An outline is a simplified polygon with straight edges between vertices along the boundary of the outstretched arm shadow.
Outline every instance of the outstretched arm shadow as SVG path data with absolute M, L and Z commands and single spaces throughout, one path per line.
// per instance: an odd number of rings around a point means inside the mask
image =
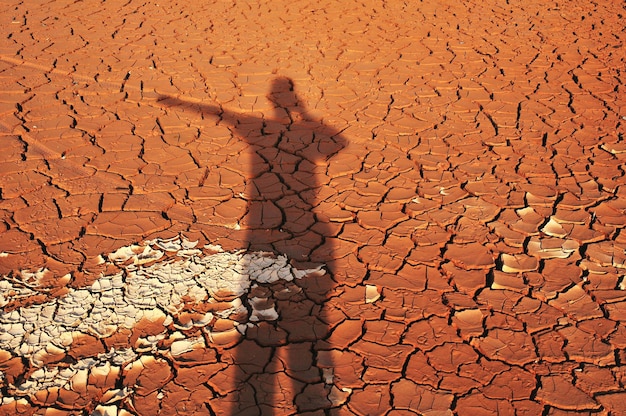
M 320 201 L 318 196 L 322 187 L 331 181 L 327 174 L 328 159 L 342 150 L 348 144 L 341 132 L 312 117 L 294 90 L 293 82 L 288 78 L 279 77 L 274 80 L 266 97 L 274 106 L 268 113 L 249 114 L 227 109 L 218 104 L 193 102 L 175 97 L 163 95 L 159 96 L 159 105 L 168 108 L 182 108 L 200 113 L 204 117 L 228 128 L 235 137 L 246 142 L 249 146 L 247 152 L 257 160 L 263 161 L 264 167 L 259 169 L 258 164 L 250 174 L 246 189 L 253 190 L 245 196 L 248 202 L 248 212 L 241 222 L 244 228 L 250 230 L 247 237 L 250 247 L 266 247 L 269 242 L 275 251 L 294 256 L 296 260 L 323 262 L 327 259 L 314 259 L 309 257 L 315 248 L 320 246 L 331 233 L 329 224 L 320 222 L 315 212 Z M 208 127 L 206 136 L 210 136 L 210 127 Z

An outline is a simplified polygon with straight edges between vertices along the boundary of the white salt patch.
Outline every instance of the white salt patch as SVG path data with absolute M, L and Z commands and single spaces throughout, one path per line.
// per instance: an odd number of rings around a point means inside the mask
M 12 311 L 0 311 L 0 349 L 30 360 L 32 366 L 37 368 L 28 378 L 15 388 L 15 396 L 26 396 L 51 388 L 83 389 L 89 374 L 109 372 L 135 360 L 138 353 L 154 351 L 158 343 L 166 337 L 167 326 L 171 324 L 185 331 L 185 325 L 177 324 L 177 317 L 186 303 L 214 302 L 229 293 L 231 301 L 219 310 L 193 318 L 188 325 L 203 328 L 210 337 L 219 335 L 208 327 L 215 318 L 227 318 L 233 314 L 249 316 L 248 309 L 241 299 L 249 290 L 253 283 L 271 283 L 281 280 L 290 281 L 309 275 L 325 274 L 321 267 L 309 270 L 295 270 L 284 256 L 275 256 L 262 252 L 247 253 L 243 252 L 227 253 L 219 246 L 208 245 L 203 248 L 215 254 L 204 255 L 202 251 L 195 248 L 198 243 L 176 238 L 165 240 L 152 240 L 143 245 L 132 245 L 120 248 L 99 261 L 121 265 L 126 264 L 121 272 L 112 275 L 102 276 L 89 287 L 80 289 L 69 288 L 65 296 L 40 304 L 25 306 Z M 82 332 L 104 338 L 124 328 L 132 329 L 143 318 L 157 323 L 162 320 L 163 332 L 138 339 L 134 350 L 112 350 L 93 358 L 86 358 L 64 369 L 44 365 L 47 357 L 65 354 Z M 47 270 L 41 269 L 35 272 L 21 271 L 21 281 L 0 280 L 0 306 L 38 294 L 37 287 Z M 236 323 L 232 330 L 244 333 L 247 327 L 253 325 L 250 321 L 274 320 L 279 317 L 274 305 L 261 307 L 262 301 L 255 299 L 251 303 L 252 315 L 247 322 Z M 182 337 L 171 345 L 171 354 L 175 356 L 204 345 L 204 339 L 186 339 L 183 333 L 178 332 Z M 99 406 L 97 414 L 114 414 L 112 406 Z M 175 254 L 164 261 L 165 252 Z M 71 276 L 67 275 L 62 278 L 66 284 Z M 16 399 L 4 397 L 3 402 Z

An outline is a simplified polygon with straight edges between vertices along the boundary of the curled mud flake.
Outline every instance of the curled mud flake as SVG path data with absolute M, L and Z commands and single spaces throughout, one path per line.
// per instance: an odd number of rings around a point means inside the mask
M 573 240 L 566 240 L 554 238 L 544 238 L 532 237 L 527 244 L 527 251 L 531 256 L 535 256 L 542 259 L 550 259 L 557 258 L 564 259 L 570 257 L 573 253 L 578 251 L 580 244 Z
M 568 228 L 567 224 L 563 224 L 559 222 L 552 216 L 549 221 L 541 230 L 544 233 L 549 236 L 559 238 L 564 238 L 571 232 L 572 228 L 570 225 Z
M 373 303 L 379 299 L 380 299 L 380 292 L 376 285 L 366 285 L 365 296 L 365 302 L 368 303 Z
M 484 331 L 483 323 L 484 321 L 484 313 L 479 309 L 466 309 L 461 311 L 455 312 L 452 318 L 453 325 L 457 327 L 461 336 L 465 338 L 482 335 Z
M 133 255 L 133 265 L 141 265 L 149 263 L 155 261 L 159 260 L 164 254 L 162 251 L 153 249 L 148 246 L 145 246 L 143 252 Z
M 29 286 L 34 287 L 39 286 L 41 282 L 46 276 L 50 271 L 46 268 L 42 268 L 34 272 L 31 272 L 27 270 L 20 271 L 20 281 Z
M 521 274 L 517 273 L 505 273 L 505 272 L 497 270 L 493 272 L 493 281 L 491 285 L 491 289 L 505 289 L 522 293 L 526 293 L 528 290 L 528 284 L 524 280 Z
M 344 387 L 345 388 L 340 389 L 333 385 L 332 384 L 330 391 L 328 395 L 328 399 L 332 404 L 333 407 L 337 407 L 345 404 L 348 400 L 352 392 L 352 389 Z M 325 384 L 330 384 L 329 382 Z
M 204 245 L 204 248 L 209 251 L 211 252 L 218 253 L 224 252 L 223 248 L 219 245 L 207 244 L 208 245 Z
M 162 239 L 158 238 L 154 240 L 146 241 L 146 244 L 155 246 L 160 249 L 169 252 L 176 252 L 182 249 L 182 245 L 180 240 L 178 236 L 167 239 Z
M 326 274 L 326 272 L 321 265 L 315 268 L 303 270 L 296 269 L 292 269 L 293 274 L 296 279 L 300 279 L 304 277 L 320 277 Z
M 123 263 L 132 258 L 142 248 L 138 245 L 132 245 L 130 246 L 125 246 L 120 248 L 114 252 L 108 255 L 109 261 L 116 263 Z
M 600 147 L 611 154 L 618 155 L 625 153 L 626 153 L 626 143 L 623 141 L 615 141 L 617 142 L 607 143 L 603 143 Z M 626 117 L 622 117 L 622 119 L 626 120 Z
M 548 301 L 549 305 L 561 310 L 569 316 L 578 321 L 595 318 L 599 318 L 604 316 L 602 311 L 599 306 L 585 290 L 579 285 L 574 285 L 565 291 L 560 293 L 555 299 Z
M 210 343 L 220 347 L 226 348 L 231 347 L 239 343 L 243 339 L 243 335 L 238 326 L 233 326 L 232 328 L 220 332 L 212 331 L 208 328 L 204 328 L 203 330 L 207 335 Z M 244 331 L 248 329 L 247 327 Z
M 502 263 L 502 271 L 506 273 L 513 273 L 528 272 L 537 270 L 539 263 L 536 257 L 526 255 L 522 254 L 507 254 L 503 253 L 500 258 Z
M 253 297 L 247 300 L 252 308 L 252 313 L 249 317 L 250 321 L 257 322 L 263 320 L 270 321 L 277 320 L 279 315 L 275 307 L 274 299 L 269 298 L 265 298 Z
M 98 405 L 91 414 L 91 416 L 118 416 L 118 407 L 115 405 Z
M 193 241 L 188 240 L 187 238 L 183 237 L 180 243 L 183 250 L 189 250 L 194 249 L 198 246 L 199 242 L 199 240 Z
M 198 347 L 204 348 L 205 346 L 204 340 L 201 338 L 192 338 L 188 339 L 184 339 L 177 341 L 173 342 L 170 347 L 170 351 L 173 357 L 177 357 L 182 355 L 186 353 L 194 351 Z
M 37 350 L 30 358 L 31 363 L 34 367 L 38 367 L 40 368 L 47 364 L 62 361 L 66 356 L 66 349 L 57 346 L 53 344 L 49 343 L 44 349 Z

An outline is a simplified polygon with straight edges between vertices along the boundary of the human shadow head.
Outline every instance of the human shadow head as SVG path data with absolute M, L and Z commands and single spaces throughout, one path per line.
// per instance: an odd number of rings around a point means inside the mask
M 298 110 L 298 107 L 304 105 L 300 101 L 295 91 L 295 85 L 293 79 L 286 77 L 280 76 L 273 79 L 271 82 L 269 91 L 267 95 L 267 99 L 274 104 L 275 108 L 282 108 L 290 112 Z

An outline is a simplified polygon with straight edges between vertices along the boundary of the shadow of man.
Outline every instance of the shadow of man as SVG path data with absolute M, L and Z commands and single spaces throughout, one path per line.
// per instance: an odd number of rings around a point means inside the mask
M 337 131 L 311 116 L 295 92 L 293 80 L 283 77 L 274 78 L 267 96 L 273 107 L 269 115 L 250 115 L 225 109 L 221 105 L 195 104 L 169 96 L 161 96 L 159 100 L 162 107 L 183 106 L 194 109 L 209 118 L 215 117 L 237 137 L 248 142 L 247 151 L 252 161 L 243 196 L 247 202 L 247 211 L 239 220 L 249 251 L 270 251 L 277 254 L 285 254 L 298 265 L 324 264 L 333 260 L 333 241 L 337 231 L 321 212 L 315 212 L 320 200 L 320 191 L 330 182 L 327 173 L 328 159 L 347 145 L 346 139 Z M 322 372 L 314 366 L 315 343 L 327 335 L 329 327 L 319 315 L 326 297 L 334 286 L 331 269 L 328 274 L 303 279 L 296 284 L 302 289 L 299 294 L 276 301 L 280 318 L 273 323 L 263 322 L 247 330 L 245 341 L 234 349 L 233 360 L 242 370 L 232 377 L 236 386 L 214 410 L 217 414 L 290 414 L 331 407 L 327 397 L 329 389 L 325 386 Z M 270 357 L 259 373 L 244 368 L 259 368 L 240 364 L 257 360 L 264 361 L 263 353 L 256 354 L 259 350 L 241 347 L 251 339 L 262 347 L 270 350 Z

